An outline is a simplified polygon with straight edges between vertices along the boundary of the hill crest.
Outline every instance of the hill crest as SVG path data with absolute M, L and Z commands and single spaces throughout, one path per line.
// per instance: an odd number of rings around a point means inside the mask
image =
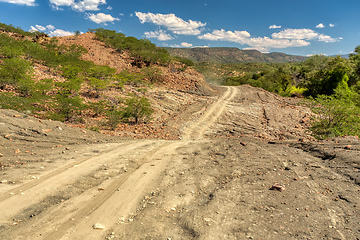
M 195 62 L 225 63 L 246 63 L 250 62 L 265 63 L 278 63 L 295 62 L 299 62 L 304 61 L 307 57 L 293 55 L 289 55 L 284 53 L 278 52 L 266 53 L 262 53 L 257 50 L 242 50 L 238 48 L 234 47 L 212 47 L 210 48 L 165 48 L 171 55 L 179 57 L 187 58 Z

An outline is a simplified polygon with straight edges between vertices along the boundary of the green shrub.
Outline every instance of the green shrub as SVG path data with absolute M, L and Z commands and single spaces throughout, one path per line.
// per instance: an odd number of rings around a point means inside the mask
M 145 120 L 148 120 L 153 112 L 153 110 L 150 103 L 148 99 L 144 97 L 140 97 L 134 94 L 130 94 L 128 98 L 125 101 L 125 106 L 123 109 L 123 119 L 129 121 L 134 120 L 137 125 L 141 120 L 147 121 Z
M 107 119 L 106 125 L 110 127 L 111 131 L 112 130 L 116 129 L 118 125 L 122 122 L 123 122 L 123 118 L 124 114 L 123 111 L 116 106 L 112 106 L 106 113 Z
M 139 86 L 143 84 L 143 77 L 140 73 L 136 73 L 130 72 L 126 70 L 124 70 L 115 77 L 120 80 L 120 85 L 127 84 L 127 83 L 135 86 Z
M 311 109 L 317 116 L 313 120 L 311 129 L 316 137 L 320 139 L 324 139 L 330 137 L 342 136 L 347 135 L 360 135 L 360 109 L 354 102 L 349 99 L 337 98 L 333 96 L 320 95 L 310 105 Z
M 0 66 L 0 87 L 3 88 L 7 85 L 12 85 L 17 88 L 18 88 L 23 84 L 27 83 L 31 81 L 31 75 L 30 77 L 31 69 L 31 65 L 28 61 L 20 59 L 21 58 L 11 58 L 7 59 L 3 59 L 3 63 Z
M 162 78 L 161 73 L 162 73 L 160 69 L 156 67 L 151 66 L 142 69 L 141 72 L 145 78 L 149 81 L 151 82 L 149 83 L 161 82 Z
M 177 56 L 173 58 L 175 59 L 175 60 L 185 65 L 186 66 L 195 66 L 194 62 L 187 58 L 179 57 Z
M 5 92 L 1 92 L 0 95 L 0 108 L 5 109 L 13 109 L 19 111 L 31 111 L 33 108 L 31 99 L 25 98 L 13 93 Z
M 63 121 L 67 121 L 74 120 L 74 117 L 81 114 L 81 111 L 87 108 L 87 106 L 83 103 L 83 99 L 79 96 L 73 95 L 75 96 L 68 95 L 56 94 L 55 96 L 56 102 L 53 103 L 53 107 L 54 107 L 52 112 L 50 112 L 49 117 L 54 120 Z

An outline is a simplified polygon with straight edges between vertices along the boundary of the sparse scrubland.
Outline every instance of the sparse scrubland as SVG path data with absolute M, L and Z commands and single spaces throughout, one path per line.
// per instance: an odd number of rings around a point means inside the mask
M 162 82 L 162 72 L 160 66 L 168 66 L 177 62 L 177 71 L 182 71 L 188 66 L 193 66 L 202 73 L 209 82 L 225 85 L 234 86 L 246 84 L 285 96 L 306 97 L 304 103 L 311 107 L 316 115 L 312 122 L 313 133 L 319 138 L 360 134 L 360 99 L 360 47 L 355 48 L 355 53 L 350 55 L 350 59 L 338 57 L 313 56 L 300 63 L 222 63 L 193 62 L 186 58 L 170 56 L 167 50 L 157 47 L 148 40 L 129 37 L 121 33 L 101 28 L 89 30 L 95 34 L 96 39 L 120 53 L 127 52 L 131 58 L 131 65 L 139 69 L 139 71 L 131 71 L 124 69 L 121 73 L 106 65 L 97 65 L 90 61 L 81 60 L 82 55 L 88 50 L 78 45 L 68 45 L 58 44 L 56 38 L 52 38 L 40 44 L 34 40 L 46 37 L 43 33 L 29 33 L 10 25 L 0 24 L 3 32 L 0 36 L 0 56 L 1 60 L 0 71 L 1 107 L 30 112 L 37 117 L 63 121 L 84 122 L 84 117 L 95 116 L 103 116 L 102 124 L 113 130 L 121 122 L 143 122 L 150 118 L 152 112 L 150 103 L 140 90 Z M 125 84 L 139 88 L 140 92 L 127 95 L 122 94 L 118 99 L 103 98 L 99 101 L 85 101 L 84 97 L 100 98 L 105 90 L 114 89 L 120 92 Z M 34 69 L 37 63 L 47 67 L 49 71 L 60 76 L 62 80 L 58 81 L 51 78 L 44 78 L 38 81 L 34 77 Z M 12 33 L 15 37 L 10 35 L 5 33 Z
M 350 55 L 350 59 L 343 58 L 339 56 L 335 57 L 329 57 L 318 55 L 309 57 L 306 61 L 298 63 L 254 63 L 220 64 L 197 63 L 197 69 L 205 75 L 208 79 L 224 85 L 234 86 L 248 84 L 255 87 L 259 87 L 286 97 L 300 97 L 304 98 L 303 103 L 309 105 L 315 114 L 312 120 L 312 129 L 315 136 L 321 139 L 338 136 L 351 135 L 360 135 L 360 59 L 360 46 L 358 46 L 353 54 Z
M 194 239 L 207 240 L 232 239 L 360 239 L 360 143 L 359 136 L 360 47 L 348 58 L 314 56 L 301 63 L 213 63 L 192 61 L 183 57 L 173 57 L 147 40 L 133 38 L 105 29 L 94 29 L 89 32 L 72 36 L 48 38 L 44 33 L 28 33 L 10 25 L 0 24 L 0 239 L 95 239 Z M 281 54 L 270 54 L 266 57 L 295 59 Z M 204 76 L 210 82 L 229 86 L 213 86 L 204 81 Z

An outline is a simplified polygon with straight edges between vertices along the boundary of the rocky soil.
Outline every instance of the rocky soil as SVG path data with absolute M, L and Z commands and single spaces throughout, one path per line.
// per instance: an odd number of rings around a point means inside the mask
M 6 110 L 0 111 L 0 210 L 0 239 L 345 239 L 360 239 L 359 185 L 360 169 L 360 141 L 356 136 L 317 141 L 309 135 L 308 123 L 311 112 L 304 107 L 296 105 L 296 100 L 281 97 L 250 86 L 219 88 L 216 94 L 204 96 L 176 91 L 162 92 L 166 97 L 158 103 L 165 113 L 170 107 L 173 118 L 168 116 L 164 128 L 175 137 L 171 140 L 155 138 L 144 133 L 140 140 L 133 137 L 141 131 L 121 137 L 121 130 L 111 136 L 69 126 L 58 122 L 39 120 L 22 113 Z M 180 104 L 188 101 L 187 105 Z

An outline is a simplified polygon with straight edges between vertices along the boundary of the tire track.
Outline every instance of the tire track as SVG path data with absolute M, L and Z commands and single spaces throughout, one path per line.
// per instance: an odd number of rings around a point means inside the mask
M 74 165 L 84 170 L 84 165 L 92 166 L 116 161 L 116 157 L 121 153 L 126 157 L 136 157 L 135 151 L 150 143 L 152 148 L 147 147 L 147 152 L 141 157 L 136 160 L 138 168 L 120 175 L 108 181 L 106 188 L 99 194 L 93 189 L 87 193 L 75 196 L 76 200 L 72 198 L 51 208 L 41 216 L 41 224 L 39 229 L 33 229 L 30 222 L 23 227 L 19 229 L 19 235 L 26 239 L 100 239 L 105 232 L 95 230 L 91 231 L 94 224 L 100 222 L 108 228 L 112 228 L 121 216 L 126 216 L 135 211 L 138 204 L 146 193 L 153 187 L 160 183 L 159 177 L 173 157 L 178 154 L 177 149 L 188 144 L 193 140 L 202 140 L 206 130 L 213 125 L 225 110 L 227 105 L 237 92 L 236 87 L 226 87 L 227 89 L 220 99 L 211 106 L 200 119 L 184 131 L 183 141 L 169 141 L 149 140 L 125 144 L 95 157 L 82 159 L 58 169 L 44 176 L 36 183 L 28 182 L 11 191 L 15 194 L 10 197 L 1 195 L 0 208 L 6 208 L 15 202 L 19 207 L 10 210 L 0 217 L 0 221 L 7 219 L 31 204 L 21 201 L 22 193 L 33 197 L 32 204 L 42 200 L 47 195 L 60 191 L 56 186 L 64 186 L 64 181 L 58 181 L 63 177 L 68 179 L 65 183 L 71 183 L 70 179 L 74 177 L 79 178 L 90 171 L 72 172 Z M 44 194 L 38 196 L 37 192 Z M 45 191 L 46 187 L 51 191 Z
M 187 141 L 194 140 L 199 140 L 203 139 L 205 131 L 212 126 L 215 122 L 223 113 L 226 107 L 232 99 L 236 96 L 237 92 L 238 91 L 236 87 L 232 87 L 226 86 L 227 90 L 223 96 L 209 108 L 201 118 L 192 126 L 185 130 L 183 136 L 183 140 Z
M 2 200 L 0 203 L 0 209 L 2 209 L 2 213 L 0 216 L 0 222 L 7 222 L 11 217 L 16 215 L 24 209 L 39 202 L 47 196 L 50 196 L 59 192 L 62 187 L 75 181 L 79 178 L 88 174 L 101 164 L 104 164 L 112 159 L 117 158 L 119 154 L 123 154 L 144 146 L 154 141 L 144 141 L 135 143 L 131 142 L 120 146 L 114 149 L 109 150 L 105 153 L 94 157 L 82 159 L 74 163 L 69 164 L 62 168 L 56 170 L 42 177 L 37 181 L 35 180 L 24 184 L 13 190 L 2 195 Z
M 42 183 L 47 180 L 56 176 L 64 172 L 73 167 L 75 166 L 73 165 L 78 165 L 83 163 L 94 158 L 94 156 L 90 157 L 86 157 L 77 161 L 73 162 L 70 163 L 47 174 L 41 177 L 35 181 L 30 181 L 26 182 L 15 188 L 1 194 L 0 197 L 0 202 L 4 201 L 5 200 L 23 192 Z M 129 145 L 133 143 L 124 143 L 119 145 L 116 147 L 121 147 Z M 114 148 L 103 151 L 103 154 L 110 153 L 108 152 L 114 151 Z
M 119 200 L 117 196 L 127 194 L 126 192 L 120 190 L 126 188 L 126 182 L 129 181 L 129 178 L 134 178 L 133 175 L 139 175 L 138 172 L 143 172 L 144 165 L 148 163 L 146 166 L 149 165 L 148 161 L 158 155 L 158 152 L 162 149 L 164 150 L 169 148 L 169 145 L 174 145 L 174 143 L 168 142 L 160 145 L 144 155 L 142 158 L 140 158 L 141 165 L 135 170 L 115 179 L 113 183 L 104 190 L 104 192 L 74 214 L 71 219 L 70 219 L 64 223 L 53 232 L 47 235 L 44 239 L 59 239 L 63 236 L 72 228 L 76 227 L 78 231 L 75 231 L 77 235 L 81 232 L 81 226 L 77 226 L 75 225 L 83 225 L 92 220 L 90 219 L 84 222 L 85 216 L 90 216 L 94 213 L 95 217 L 90 218 L 98 218 L 105 217 L 107 221 L 113 222 L 118 220 L 118 216 L 116 219 L 108 215 L 111 215 L 107 209 L 109 205 L 114 207 L 114 203 L 119 206 L 123 206 L 130 203 L 133 198 L 128 199 L 123 197 Z M 86 230 L 86 234 L 83 239 L 90 239 L 88 235 L 88 231 L 94 223 L 91 223 Z M 137 186 L 131 184 L 130 188 L 139 188 L 143 183 L 136 182 Z M 111 208 L 110 211 L 113 212 L 115 208 Z M 105 211 L 109 214 L 104 214 Z M 102 207 L 103 209 L 97 210 Z M 107 203 L 108 201 L 113 203 Z

